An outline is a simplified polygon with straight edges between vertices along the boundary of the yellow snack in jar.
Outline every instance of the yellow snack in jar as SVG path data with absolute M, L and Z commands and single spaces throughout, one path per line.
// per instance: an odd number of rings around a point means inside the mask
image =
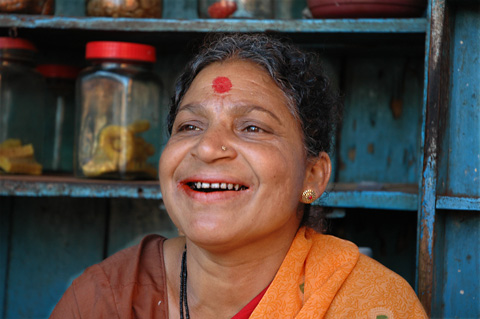
M 103 174 L 111 173 L 117 171 L 118 171 L 118 166 L 114 163 L 111 161 L 106 160 L 108 161 L 99 162 L 95 160 L 92 160 L 82 166 L 82 169 L 85 176 L 90 177 L 97 177 Z
M 20 139 L 7 139 L 1 143 L 0 144 L 0 150 L 6 148 L 16 147 L 21 146 L 21 142 Z
M 9 173 L 15 173 L 35 175 L 40 175 L 42 172 L 42 165 L 36 162 L 33 157 L 25 158 L 9 158 L 5 156 L 0 156 L 0 168 Z
M 100 134 L 99 143 L 101 148 L 110 159 L 115 163 L 120 163 L 118 164 L 123 165 L 132 159 L 134 149 L 134 137 L 131 131 L 125 127 L 116 125 L 111 125 L 106 127 L 102 130 Z
M 128 129 L 134 134 L 136 134 L 144 132 L 150 129 L 150 122 L 147 120 L 138 120 L 132 123 L 133 124 L 128 125 Z
M 15 158 L 30 157 L 34 155 L 34 150 L 32 144 L 26 144 L 28 145 L 20 146 L 15 146 L 3 148 L 0 148 L 0 156 L 4 156 L 10 158 Z
M 147 163 L 147 158 L 155 154 L 155 149 L 153 145 L 145 141 L 143 137 L 135 135 L 145 132 L 150 129 L 150 122 L 146 120 L 138 120 L 126 126 L 114 125 L 107 126 L 100 132 L 99 141 L 99 146 L 90 160 L 82 166 L 83 173 L 87 177 L 115 177 L 115 174 L 119 174 L 124 178 L 132 178 L 136 177 L 143 178 L 147 177 L 152 178 L 157 178 L 157 169 L 152 165 Z

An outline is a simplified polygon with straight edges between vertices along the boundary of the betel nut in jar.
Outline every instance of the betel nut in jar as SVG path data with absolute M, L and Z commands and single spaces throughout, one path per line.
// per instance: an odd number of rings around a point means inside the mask
M 119 17 L 142 18 L 162 18 L 162 0 L 87 0 L 86 5 L 86 11 L 88 16 L 102 16 L 118 18 Z
M 54 13 L 55 5 L 55 0 L 0 0 L 0 13 L 24 14 L 47 15 L 51 15 Z

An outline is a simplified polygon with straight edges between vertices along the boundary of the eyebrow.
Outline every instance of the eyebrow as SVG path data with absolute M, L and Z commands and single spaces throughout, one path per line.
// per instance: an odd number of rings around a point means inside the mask
M 264 113 L 268 115 L 278 122 L 279 124 L 283 124 L 279 117 L 275 114 L 269 110 L 268 110 L 263 107 L 256 105 L 245 104 L 241 104 L 234 107 L 233 113 L 236 115 L 246 114 L 254 111 L 258 111 Z M 201 103 L 190 103 L 179 107 L 177 114 L 182 111 L 187 111 L 191 112 L 195 114 L 200 114 L 204 113 L 204 105 Z

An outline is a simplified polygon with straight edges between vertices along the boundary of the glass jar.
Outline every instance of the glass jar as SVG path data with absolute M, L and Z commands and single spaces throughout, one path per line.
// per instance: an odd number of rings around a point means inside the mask
M 43 163 L 45 171 L 64 172 L 73 172 L 73 155 L 75 115 L 75 81 L 80 69 L 73 66 L 57 64 L 44 64 L 38 66 L 37 69 L 45 78 L 47 87 L 45 109 L 45 134 L 43 152 Z
M 27 14 L 48 15 L 52 15 L 54 12 L 55 4 L 55 0 L 0 0 L 0 13 L 8 13 Z
M 154 46 L 125 42 L 96 41 L 87 43 L 86 58 L 91 64 L 79 74 L 76 87 L 77 105 L 77 114 L 75 158 L 74 167 L 75 175 L 80 177 L 122 179 L 126 180 L 137 179 L 157 179 L 157 168 L 160 153 L 159 147 L 162 133 L 161 116 L 162 118 L 161 102 L 163 86 L 159 78 L 153 73 L 152 68 L 156 60 L 156 51 Z
M 162 18 L 162 0 L 86 0 L 86 12 L 88 16 L 124 17 L 139 18 Z
M 30 41 L 18 38 L 0 37 L 0 167 L 3 172 L 12 173 L 41 174 L 42 168 L 40 164 L 43 144 L 43 118 L 45 85 L 43 77 L 35 69 L 34 59 L 36 52 L 36 48 Z
M 198 0 L 198 11 L 199 17 L 204 19 L 213 18 L 219 19 L 230 18 L 241 18 L 264 19 L 272 19 L 274 16 L 274 11 L 273 0 Z

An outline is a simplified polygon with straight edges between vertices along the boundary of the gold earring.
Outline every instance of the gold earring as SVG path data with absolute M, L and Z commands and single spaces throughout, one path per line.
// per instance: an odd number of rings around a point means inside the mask
M 226 151 L 227 149 L 227 147 L 222 145 L 221 147 L 222 151 Z
M 316 192 L 311 189 L 306 189 L 302 194 L 302 202 L 306 204 L 309 204 L 315 201 L 316 199 Z

